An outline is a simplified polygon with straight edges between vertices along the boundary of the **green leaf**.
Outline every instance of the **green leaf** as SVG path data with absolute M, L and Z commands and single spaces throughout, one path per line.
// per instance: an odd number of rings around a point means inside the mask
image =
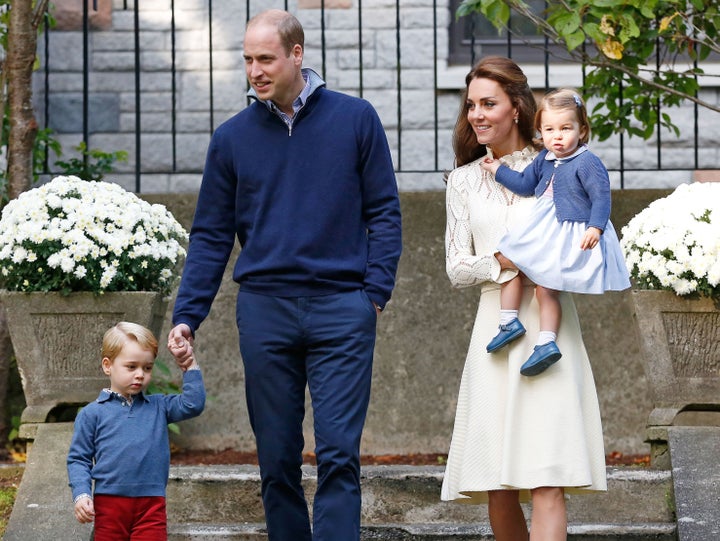
M 569 35 L 564 36 L 567 47 L 571 51 L 582 45 L 585 40 L 585 33 L 581 30 L 577 30 L 577 31 Z

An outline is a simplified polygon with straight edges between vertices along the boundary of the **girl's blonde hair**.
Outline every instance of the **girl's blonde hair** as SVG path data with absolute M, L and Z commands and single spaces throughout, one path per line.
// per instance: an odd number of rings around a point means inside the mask
M 158 341 L 150 330 L 139 324 L 128 322 L 119 322 L 105 332 L 102 344 L 102 358 L 108 358 L 111 362 L 116 358 L 128 340 L 136 341 L 142 348 L 151 352 L 155 358 L 158 352 Z
M 585 144 L 589 141 L 590 131 L 587 110 L 584 102 L 577 91 L 571 88 L 559 88 L 546 94 L 540 101 L 535 117 L 535 130 L 541 131 L 542 112 L 550 109 L 555 110 L 562 109 L 575 111 L 581 134 L 578 144 Z

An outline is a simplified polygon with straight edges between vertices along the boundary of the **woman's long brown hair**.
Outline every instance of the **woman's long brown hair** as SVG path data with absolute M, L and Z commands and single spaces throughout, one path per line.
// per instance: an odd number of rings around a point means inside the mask
M 466 86 L 463 94 L 460 108 L 453 135 L 453 147 L 455 155 L 455 166 L 461 166 L 473 161 L 487 153 L 486 146 L 478 143 L 472 127 L 467 119 L 467 106 L 468 86 L 474 79 L 483 78 L 496 81 L 509 97 L 513 105 L 518 111 L 518 127 L 520 134 L 526 141 L 531 142 L 535 136 L 534 119 L 537 105 L 524 73 L 514 61 L 508 58 L 499 56 L 488 56 L 480 60 L 466 76 Z

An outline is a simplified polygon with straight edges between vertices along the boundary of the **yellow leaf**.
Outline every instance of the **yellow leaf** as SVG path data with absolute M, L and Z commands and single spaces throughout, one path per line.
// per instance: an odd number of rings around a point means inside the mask
M 622 53 L 624 49 L 623 45 L 619 42 L 608 38 L 601 46 L 602 52 L 609 58 L 613 59 L 618 60 L 622 58 Z
M 659 30 L 661 32 L 665 31 L 669 26 L 673 19 L 677 14 L 677 12 L 673 14 L 674 15 L 663 17 L 661 20 Z
M 17 462 L 22 463 L 26 462 L 27 458 L 27 456 L 25 452 L 16 450 L 11 448 L 10 453 L 9 453 L 13 461 Z
M 614 36 L 615 34 L 614 28 L 611 23 L 608 19 L 607 15 L 603 15 L 600 26 L 600 31 L 605 34 L 609 36 Z

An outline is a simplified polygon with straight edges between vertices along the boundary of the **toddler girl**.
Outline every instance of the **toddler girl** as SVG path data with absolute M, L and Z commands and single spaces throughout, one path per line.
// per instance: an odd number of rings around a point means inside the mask
M 496 351 L 524 334 L 525 329 L 517 317 L 522 293 L 522 275 L 526 276 L 535 284 L 540 313 L 540 333 L 534 351 L 521 368 L 521 374 L 528 376 L 540 374 L 562 357 L 556 343 L 561 314 L 558 291 L 597 294 L 610 290 L 622 290 L 630 287 L 629 276 L 621 251 L 617 235 L 609 219 L 611 206 L 610 184 L 607 170 L 599 158 L 588 150 L 587 143 L 590 131 L 585 104 L 573 89 L 558 89 L 547 94 L 541 101 L 535 119 L 535 127 L 540 133 L 545 148 L 523 172 L 517 172 L 495 160 L 489 158 L 481 163 L 482 167 L 494 174 L 497 181 L 519 195 L 535 195 L 538 199 L 527 222 L 506 234 L 499 243 L 497 257 L 503 267 L 510 263 L 519 269 L 520 275 L 501 285 L 501 308 L 499 332 L 486 347 L 488 352 Z

